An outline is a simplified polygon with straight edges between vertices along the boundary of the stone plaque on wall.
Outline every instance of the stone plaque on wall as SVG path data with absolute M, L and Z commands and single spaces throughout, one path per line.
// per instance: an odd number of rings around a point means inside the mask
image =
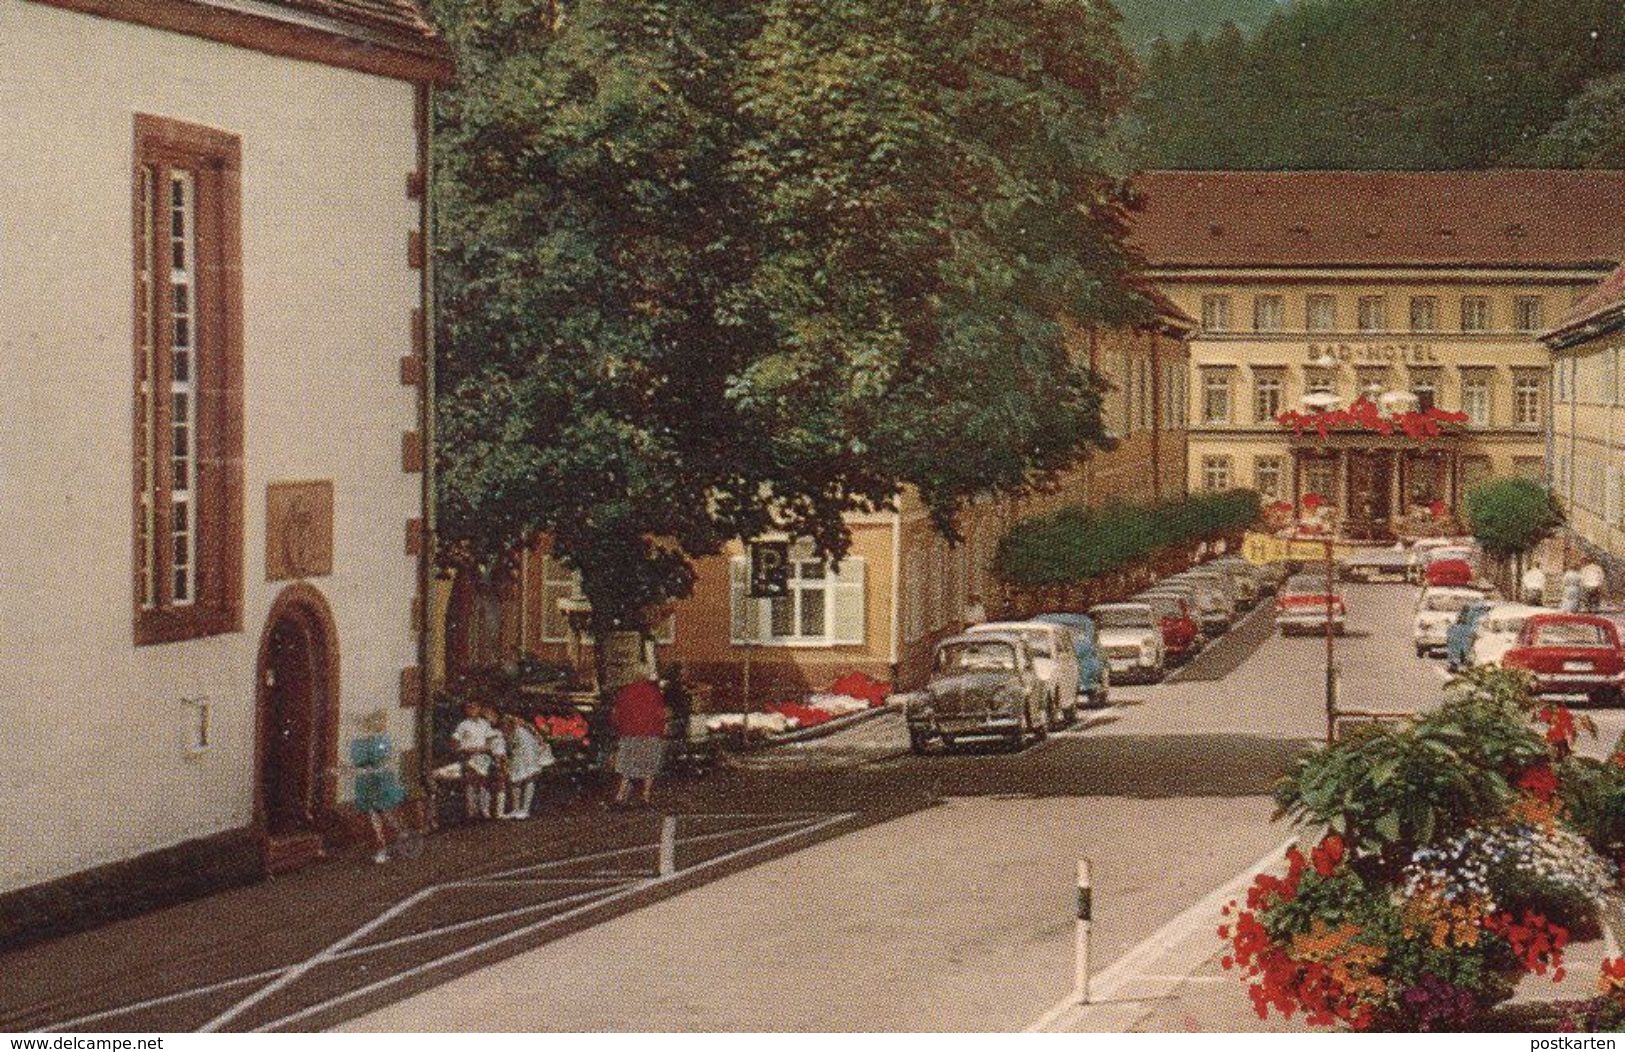
M 266 577 L 269 582 L 330 575 L 333 568 L 333 528 L 334 488 L 331 480 L 270 483 L 267 488 L 266 537 Z

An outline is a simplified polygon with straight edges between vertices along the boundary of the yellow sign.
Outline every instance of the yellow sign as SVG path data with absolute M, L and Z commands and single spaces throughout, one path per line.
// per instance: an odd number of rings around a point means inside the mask
M 1326 546 L 1324 542 L 1308 540 L 1291 540 L 1261 533 L 1247 533 L 1243 540 L 1242 555 L 1249 563 L 1260 564 L 1295 561 L 1306 562 L 1326 559 Z

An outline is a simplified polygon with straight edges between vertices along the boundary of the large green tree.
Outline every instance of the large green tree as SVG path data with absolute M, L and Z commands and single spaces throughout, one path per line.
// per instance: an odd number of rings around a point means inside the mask
M 1536 140 L 1509 152 L 1506 161 L 1513 164 L 1542 167 L 1577 168 L 1625 168 L 1625 72 L 1593 80 L 1582 93 L 1570 100 L 1564 116 Z
M 434 11 L 459 52 L 461 79 L 438 105 L 441 527 L 450 557 L 488 565 L 537 532 L 552 535 L 555 553 L 581 572 L 598 631 L 640 623 L 648 608 L 691 587 L 691 558 L 780 527 L 839 557 L 848 543 L 842 513 L 888 504 L 903 485 L 917 486 L 946 530 L 961 503 L 981 492 L 1018 489 L 1067 464 L 1101 435 L 1095 383 L 1066 356 L 1058 317 L 1141 318 L 1146 307 L 1125 285 L 1119 184 L 1100 170 L 1099 152 L 1129 95 L 1129 63 L 1110 10 L 1084 0 L 896 4 L 869 0 L 550 0 L 440 0 Z

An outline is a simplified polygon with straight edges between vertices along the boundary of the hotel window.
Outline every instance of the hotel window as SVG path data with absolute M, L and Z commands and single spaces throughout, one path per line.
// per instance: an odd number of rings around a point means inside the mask
M 1280 332 L 1284 327 L 1284 301 L 1281 295 L 1260 295 L 1254 299 L 1254 331 L 1259 332 Z
M 1514 308 L 1515 328 L 1521 333 L 1538 333 L 1544 328 L 1543 305 L 1542 297 L 1536 296 L 1521 296 L 1516 299 Z
M 1224 425 L 1232 422 L 1232 370 L 1228 368 L 1203 368 L 1202 373 L 1203 385 L 1202 422 L 1208 425 Z
M 1544 423 L 1544 397 L 1545 377 L 1544 370 L 1534 369 L 1519 369 L 1514 371 L 1514 426 L 1526 428 L 1537 428 Z
M 1202 473 L 1203 489 L 1208 492 L 1232 489 L 1233 479 L 1232 458 L 1228 456 L 1205 456 L 1202 460 Z
M 1469 296 L 1461 300 L 1461 332 L 1480 333 L 1490 331 L 1490 305 L 1487 297 Z
M 1284 369 L 1275 369 L 1255 368 L 1253 372 L 1254 378 L 1254 422 L 1264 424 L 1273 423 L 1284 409 Z
M 1278 500 L 1285 498 L 1284 475 L 1284 463 L 1282 458 L 1277 456 L 1261 456 L 1254 459 L 1254 488 L 1265 500 Z
M 1437 406 L 1441 373 L 1438 368 L 1413 368 L 1409 370 L 1411 392 L 1416 397 L 1419 410 L 1425 412 Z
M 1231 301 L 1229 295 L 1209 295 L 1202 298 L 1202 328 L 1208 332 L 1228 332 L 1232 330 Z
M 1300 482 L 1302 495 L 1315 494 L 1334 504 L 1338 504 L 1337 461 L 1330 458 L 1310 458 L 1302 461 Z
M 1488 427 L 1491 423 L 1491 370 L 1482 368 L 1462 369 L 1461 376 L 1462 389 L 1461 402 L 1461 409 L 1467 415 L 1469 425 L 1476 427 Z
M 1306 329 L 1311 332 L 1331 332 L 1336 330 L 1336 300 L 1332 295 L 1309 295 L 1306 300 Z
M 1409 506 L 1429 505 L 1434 502 L 1443 500 L 1447 497 L 1448 463 L 1442 456 L 1423 454 L 1414 454 L 1407 459 L 1405 466 L 1405 476 L 1408 481 L 1406 498 Z
M 1390 389 L 1390 369 L 1386 366 L 1362 366 L 1355 368 L 1359 394 L 1374 402 L 1384 393 Z
M 1380 296 L 1360 297 L 1358 304 L 1358 325 L 1359 331 L 1367 333 L 1383 332 L 1387 330 L 1386 309 L 1386 299 Z
M 215 130 L 138 114 L 133 182 L 134 359 L 134 592 L 136 644 L 144 646 L 241 630 L 241 465 L 242 461 L 239 201 L 240 146 L 237 138 Z
M 849 555 L 837 568 L 813 556 L 805 547 L 791 560 L 788 597 L 759 600 L 749 595 L 749 560 L 741 555 L 730 560 L 731 640 L 734 644 L 756 642 L 793 646 L 861 645 L 864 641 L 865 601 L 865 559 Z M 940 560 L 927 560 L 935 574 L 938 594 L 945 594 L 946 583 L 942 578 L 946 568 Z
M 1421 333 L 1437 332 L 1439 327 L 1438 301 L 1436 297 L 1413 297 L 1410 302 L 1410 328 L 1412 332 Z

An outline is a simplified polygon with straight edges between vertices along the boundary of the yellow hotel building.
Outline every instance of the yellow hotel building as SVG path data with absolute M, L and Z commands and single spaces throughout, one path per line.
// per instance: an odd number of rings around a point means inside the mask
M 1149 172 L 1136 180 L 1143 202 L 1133 235 L 1156 285 L 1181 309 L 1201 322 L 1192 342 L 1188 466 L 1191 490 L 1253 487 L 1272 499 L 1294 500 L 1313 491 L 1333 503 L 1350 535 L 1383 538 L 1421 528 L 1440 502 L 1456 517 L 1466 492 L 1487 477 L 1512 474 L 1545 477 L 1551 394 L 1551 357 L 1539 338 L 1607 275 L 1625 251 L 1625 172 Z M 1280 412 L 1317 405 L 1348 405 L 1363 393 L 1389 410 L 1433 407 L 1466 413 L 1469 423 L 1427 442 L 1352 428 L 1296 437 L 1276 420 Z

